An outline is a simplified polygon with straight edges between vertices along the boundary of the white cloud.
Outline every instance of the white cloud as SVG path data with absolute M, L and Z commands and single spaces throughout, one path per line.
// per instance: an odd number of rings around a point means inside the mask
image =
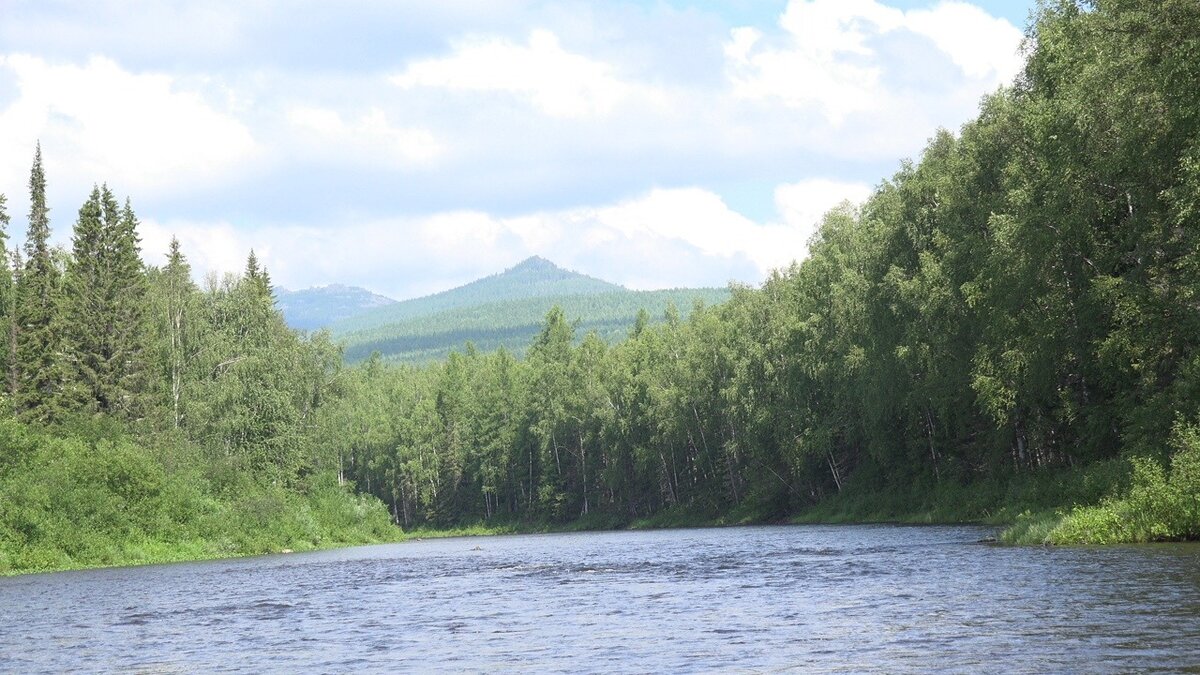
M 844 201 L 860 204 L 868 199 L 874 191 L 868 184 L 830 180 L 817 178 L 802 180 L 798 182 L 778 186 L 775 190 L 775 202 L 777 211 L 785 224 L 805 232 L 804 238 L 805 242 L 820 224 L 825 214 Z
M 167 223 L 161 223 L 151 218 L 143 218 L 140 223 L 139 234 L 141 238 L 142 259 L 149 265 L 160 266 L 165 264 L 171 238 L 177 238 L 185 255 L 192 267 L 196 280 L 200 281 L 210 272 L 218 274 L 238 273 L 244 270 L 248 252 L 253 246 L 248 240 L 246 233 L 227 222 L 172 221 Z
M 907 13 L 905 24 L 907 28 L 930 39 L 957 64 L 968 77 L 978 81 L 991 82 L 996 85 L 1010 81 L 1023 67 L 1023 59 L 1018 50 L 1023 36 L 1020 30 L 1004 19 L 993 17 L 978 7 L 964 2 L 943 2 L 931 10 L 914 10 Z
M 818 110 L 833 126 L 839 126 L 852 114 L 894 111 L 897 101 L 911 96 L 883 77 L 888 67 L 921 72 L 939 64 L 928 63 L 919 51 L 906 50 L 901 57 L 908 62 L 888 63 L 877 45 L 880 39 L 905 34 L 926 38 L 961 74 L 959 81 L 947 83 L 969 91 L 972 101 L 982 93 L 1012 79 L 1022 64 L 1018 51 L 1023 34 L 1004 19 L 996 19 L 976 7 L 959 2 L 943 2 L 931 9 L 902 11 L 871 0 L 792 0 L 779 20 L 783 39 L 770 40 L 753 28 L 736 28 L 731 32 L 725 51 L 734 96 L 752 101 L 778 101 L 789 107 Z
M 276 8 L 255 3 L 190 16 L 204 27 L 219 19 L 236 33 L 177 47 L 192 55 L 215 45 L 216 59 L 176 59 L 143 47 L 121 52 L 128 26 L 106 27 L 96 47 L 0 56 L 0 158 L 0 190 L 7 193 L 16 228 L 23 224 L 23 192 L 35 138 L 45 149 L 56 234 L 62 240 L 92 181 L 104 180 L 131 197 L 145 221 L 147 259 L 160 264 L 170 231 L 179 235 L 197 270 L 240 271 L 251 246 L 262 256 L 277 281 L 293 287 L 344 281 L 400 296 L 430 291 L 495 271 L 536 253 L 569 267 L 641 288 L 761 280 L 763 272 L 805 254 L 807 241 L 826 208 L 870 193 L 865 183 L 796 180 L 828 169 L 847 179 L 871 182 L 893 171 L 899 158 L 914 155 L 939 126 L 953 128 L 974 116 L 979 98 L 1018 71 L 1020 31 L 961 1 L 902 12 L 878 0 L 792 0 L 778 16 L 758 11 L 742 13 L 753 26 L 734 28 L 716 12 L 696 10 L 687 21 L 667 3 L 609 3 L 586 0 L 573 11 L 527 3 L 505 20 L 465 20 L 466 9 L 421 24 L 426 5 L 376 7 L 381 19 L 411 26 L 420 39 L 402 41 L 336 25 L 343 9 L 330 9 L 327 41 L 348 47 L 345 54 L 309 50 L 307 33 L 284 40 L 297 49 L 277 60 L 278 45 L 256 41 L 251 25 L 276 22 Z M 84 36 L 96 34 L 89 15 L 48 10 L 46 15 Z M 12 21 L 0 34 L 36 34 L 47 24 Z M 79 54 L 119 54 L 123 61 Z
M 575 118 L 607 115 L 620 103 L 644 88 L 621 80 L 609 64 L 563 50 L 555 33 L 545 30 L 533 30 L 526 44 L 518 44 L 505 39 L 492 37 L 467 39 L 457 43 L 451 56 L 419 60 L 409 64 L 403 72 L 389 79 L 400 88 L 431 87 L 457 91 L 500 92 L 527 99 L 544 114 L 555 117 Z
M 774 192 L 779 221 L 759 223 L 731 209 L 718 195 L 700 188 L 658 189 L 615 205 L 597 208 L 579 208 L 542 216 L 553 222 L 570 223 L 572 231 L 585 231 L 584 246 L 616 241 L 635 242 L 657 241 L 671 249 L 671 243 L 685 245 L 710 260 L 740 258 L 751 262 L 761 275 L 807 256 L 807 241 L 816 230 L 826 212 L 845 201 L 859 204 L 870 196 L 872 189 L 864 184 L 823 179 L 810 179 L 778 186 Z M 586 248 L 577 253 L 585 256 Z
M 810 180 L 780 186 L 775 193 L 781 221 L 758 223 L 730 209 L 718 195 L 700 188 L 657 189 L 611 205 L 585 206 L 506 217 L 468 210 L 439 213 L 428 216 L 348 223 L 336 229 L 281 225 L 244 232 L 227 223 L 147 222 L 143 224 L 144 257 L 153 264 L 160 264 L 171 235 L 177 236 L 199 279 L 208 273 L 241 272 L 248 251 L 253 248 L 279 284 L 294 288 L 338 282 L 360 285 L 401 298 L 443 289 L 494 272 L 532 254 L 542 255 L 562 265 L 637 288 L 658 288 L 685 285 L 722 285 L 732 279 L 751 282 L 806 255 L 807 243 L 823 213 L 845 199 L 861 202 L 871 191 L 865 185 L 823 180 Z
M 180 88 L 170 75 L 130 73 L 108 58 L 94 57 L 82 65 L 54 64 L 33 55 L 0 55 L 0 68 L 15 77 L 17 96 L 0 114 L 0 153 L 12 157 L 30 158 L 36 138 L 47 148 L 47 164 L 61 170 L 53 177 L 77 184 L 105 181 L 138 194 L 160 189 L 171 189 L 225 179 L 227 170 L 254 157 L 258 147 L 246 126 L 229 114 L 218 109 L 198 93 Z M 2 176 L 10 184 L 19 176 Z M 15 165 L 5 164 L 11 173 Z
M 471 256 L 495 247 L 506 229 L 503 223 L 486 214 L 473 211 L 461 211 L 434 215 L 419 221 L 419 240 L 430 253 L 439 256 Z
M 403 166 L 413 164 L 426 164 L 437 159 L 443 152 L 443 147 L 427 129 L 395 127 L 381 108 L 372 107 L 355 121 L 347 123 L 337 111 L 319 107 L 297 106 L 287 110 L 286 117 L 296 131 L 295 140 L 331 158 L 343 160 L 368 156 Z

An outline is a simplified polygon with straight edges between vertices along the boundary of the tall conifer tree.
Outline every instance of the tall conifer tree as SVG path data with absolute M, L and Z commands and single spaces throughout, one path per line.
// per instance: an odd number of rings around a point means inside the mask
M 244 277 L 247 282 L 251 284 L 256 296 L 260 299 L 268 298 L 273 305 L 274 299 L 274 295 L 269 273 L 265 267 L 261 265 L 254 251 L 250 250 L 248 257 Z
M 9 356 L 5 374 L 5 382 L 6 390 L 10 398 L 15 401 L 20 387 L 20 372 L 18 353 L 19 319 L 18 315 L 19 303 L 18 290 L 20 286 L 23 264 L 19 248 L 14 246 L 8 259 L 11 263 L 12 279 L 12 287 L 8 298 L 7 311 L 8 319 L 5 326 L 6 334 L 3 338 L 5 342 L 7 352 Z
M 107 187 L 95 189 L 80 210 L 74 233 L 73 257 L 66 283 L 65 303 L 69 320 L 68 349 L 72 380 L 80 391 L 84 408 L 104 414 L 119 414 L 129 419 L 140 414 L 138 403 L 144 390 L 146 329 L 143 310 L 146 292 L 144 273 L 138 253 L 137 220 L 128 201 L 123 210 Z
M 127 197 L 121 212 L 113 243 L 114 294 L 116 327 L 118 331 L 117 352 L 121 365 L 116 382 L 122 397 L 122 408 L 127 414 L 138 415 L 142 414 L 141 393 L 145 391 L 147 373 L 147 356 L 149 328 L 146 306 L 148 287 L 145 268 L 140 255 L 140 240 L 137 233 L 139 222 Z
M 64 374 L 61 356 L 62 342 L 59 336 L 60 272 L 55 264 L 49 242 L 49 209 L 46 202 L 46 184 L 40 142 L 36 149 L 30 180 L 30 213 L 25 248 L 26 258 L 17 290 L 17 309 L 18 329 L 16 338 L 17 392 L 15 401 L 18 414 L 30 421 L 47 422 L 59 417 Z

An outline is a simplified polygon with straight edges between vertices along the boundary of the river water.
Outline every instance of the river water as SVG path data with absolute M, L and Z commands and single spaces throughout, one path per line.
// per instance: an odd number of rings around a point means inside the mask
M 1190 545 L 1090 548 L 1008 548 L 975 543 L 992 531 L 973 527 L 865 526 L 758 527 L 459 538 L 221 561 L 0 578 L 0 672 L 122 671 L 161 672 L 590 671 L 684 672 L 701 671 L 922 671 L 1087 672 L 1200 669 L 1200 547 Z

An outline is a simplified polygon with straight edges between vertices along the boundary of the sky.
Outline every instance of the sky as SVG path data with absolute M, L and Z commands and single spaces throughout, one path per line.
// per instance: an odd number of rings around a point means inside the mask
M 198 277 L 242 270 L 250 248 L 264 261 L 276 284 L 294 289 L 343 282 L 401 299 L 450 288 L 539 254 L 565 267 L 639 289 L 760 283 L 771 270 L 801 259 L 823 213 L 845 200 L 860 203 L 907 158 L 916 158 L 937 128 L 956 130 L 975 115 L 981 97 L 1010 82 L 1022 67 L 1021 46 L 1032 0 L 554 0 L 340 0 L 166 0 L 161 2 L 0 0 L 0 193 L 7 194 L 11 236 L 20 242 L 27 222 L 29 170 L 36 142 L 42 143 L 54 240 L 67 247 L 79 207 L 97 182 L 130 199 L 140 219 L 144 259 L 161 265 L 171 236 L 177 236 Z

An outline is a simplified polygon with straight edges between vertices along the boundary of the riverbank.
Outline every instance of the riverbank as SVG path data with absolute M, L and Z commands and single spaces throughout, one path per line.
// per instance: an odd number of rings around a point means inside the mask
M 1129 463 L 1121 459 L 1089 465 L 1086 469 L 1015 473 L 965 484 L 953 481 L 928 479 L 883 488 L 866 480 L 847 483 L 845 490 L 803 510 L 782 514 L 746 503 L 726 513 L 707 513 L 678 507 L 631 520 L 596 513 L 568 523 L 508 521 L 483 522 L 446 529 L 413 529 L 410 535 L 422 538 L 603 530 L 639 530 L 736 526 L 767 524 L 972 524 L 998 527 L 998 541 L 1011 544 L 1084 543 L 1114 543 L 1152 540 L 1131 537 L 1121 540 L 1104 538 L 1101 532 L 1079 535 L 1073 540 L 1064 537 L 1065 523 L 1076 523 L 1079 517 L 1113 501 L 1111 496 L 1128 494 L 1132 478 Z M 1051 532 L 1061 539 L 1050 539 Z
M 100 428 L 49 431 L 27 427 L 8 420 L 0 426 L 0 494 L 0 574 L 8 574 L 213 559 L 389 541 L 397 537 L 384 507 L 375 497 L 356 494 L 329 472 L 312 473 L 289 484 L 269 481 L 224 458 L 214 457 L 191 445 L 158 439 L 137 439 Z
M 881 487 L 867 483 L 849 483 L 844 491 L 802 511 L 782 516 L 745 503 L 728 512 L 712 514 L 677 507 L 631 521 L 599 512 L 565 523 L 494 520 L 441 528 L 420 527 L 404 531 L 395 541 L 452 537 L 624 530 L 645 530 L 742 526 L 769 524 L 849 524 L 984 525 L 998 528 L 997 542 L 1013 545 L 1063 545 L 1139 543 L 1198 539 L 1194 526 L 1200 522 L 1200 511 L 1188 511 L 1187 502 L 1200 496 L 1187 480 L 1200 473 L 1186 467 L 1195 454 L 1178 453 L 1167 468 L 1150 460 L 1109 460 L 1078 469 L 1015 473 L 965 484 L 949 480 L 914 481 L 904 486 Z
M 98 494 L 59 493 L 57 503 L 68 505 L 67 511 L 38 510 L 35 489 L 23 494 L 28 541 L 26 546 L 0 545 L 0 575 L 219 559 L 448 537 L 612 530 L 642 530 L 788 523 L 795 524 L 982 524 L 999 528 L 998 541 L 1013 545 L 1130 543 L 1200 538 L 1199 444 L 1184 443 L 1168 467 L 1149 460 L 1099 462 L 1082 469 L 1012 474 L 966 485 L 948 480 L 918 480 L 883 488 L 865 479 L 807 509 L 783 515 L 746 503 L 724 514 L 676 508 L 632 520 L 598 512 L 570 522 L 494 520 L 441 527 L 396 528 L 389 523 L 385 507 L 372 497 L 351 494 L 328 476 L 317 477 L 301 492 L 245 483 L 224 500 L 211 493 L 185 489 L 196 482 L 165 479 L 136 500 L 83 501 Z M 76 477 L 65 485 L 87 485 L 79 478 L 86 472 L 106 474 L 118 455 L 126 463 L 137 460 L 133 451 L 92 455 L 86 464 L 63 460 L 83 457 L 69 452 L 59 454 L 45 448 L 60 461 L 50 464 Z
M 79 538 L 91 540 L 82 548 L 71 542 L 49 542 L 18 548 L 0 547 L 0 577 L 26 574 L 241 558 L 280 553 L 305 552 L 402 541 L 416 537 L 389 526 L 385 510 L 378 504 L 383 523 L 366 521 L 341 530 L 329 522 L 329 512 L 319 513 L 309 505 L 299 505 L 296 509 L 267 523 L 249 523 L 233 509 L 225 509 L 225 533 L 211 537 L 193 536 L 177 539 L 136 535 L 129 539 L 122 539 L 106 532 L 81 532 Z M 346 503 L 354 507 L 355 496 L 347 495 Z

